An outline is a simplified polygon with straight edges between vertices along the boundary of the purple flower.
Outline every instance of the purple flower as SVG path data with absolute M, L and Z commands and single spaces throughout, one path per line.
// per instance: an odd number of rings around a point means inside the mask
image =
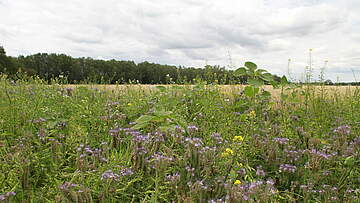
M 295 173 L 295 172 L 297 168 L 296 166 L 288 164 L 281 164 L 279 170 L 282 172 L 288 172 Z
M 345 135 L 349 135 L 350 133 L 350 128 L 351 130 L 350 126 L 346 125 L 341 125 L 343 126 L 340 126 L 334 129 L 333 132 L 338 134 Z
M 111 170 L 108 170 L 104 172 L 101 176 L 101 180 L 117 180 L 121 177 L 119 175 L 115 173 Z
M 124 168 L 120 170 L 119 175 L 122 176 L 127 176 L 135 174 L 134 173 L 132 169 L 130 168 Z
M 107 104 L 109 105 L 107 106 L 116 106 L 120 104 L 119 102 L 111 102 Z
M 261 166 L 258 166 L 257 168 L 256 175 L 259 176 L 265 176 L 266 175 L 264 169 L 263 171 Z
M 198 127 L 197 127 L 194 125 L 189 125 L 187 128 L 190 133 L 192 133 L 198 131 Z
M 16 194 L 16 193 L 12 191 L 13 192 L 8 192 L 2 195 L 0 195 L 0 201 L 5 200 L 12 196 L 15 196 Z
M 44 122 L 47 120 L 45 119 L 40 117 L 39 119 L 34 119 L 30 121 L 35 124 Z
M 266 182 L 266 184 L 270 185 L 274 185 L 275 183 L 272 179 L 268 179 Z
M 185 167 L 185 168 L 187 172 L 191 174 L 191 176 L 195 176 L 195 172 L 194 174 L 195 171 L 195 168 L 192 168 L 188 166 Z
M 147 135 L 136 135 L 135 137 L 134 135 L 133 141 L 135 142 L 142 143 L 140 142 L 145 142 L 149 140 L 149 136 Z
M 247 173 L 246 172 L 245 168 L 240 168 L 237 173 L 241 176 L 243 176 Z
M 194 146 L 198 148 L 199 147 L 203 144 L 202 139 L 198 138 L 185 138 L 185 142 L 186 142 L 190 145 Z
M 316 149 L 312 149 L 308 151 L 310 152 L 309 153 L 318 157 L 326 159 L 329 159 L 337 154 L 336 152 L 329 154 L 326 153 L 322 151 L 317 151 Z
M 223 142 L 223 140 L 220 134 L 219 133 L 215 133 L 210 136 L 215 140 L 216 144 L 222 144 Z
M 68 190 L 79 185 L 75 184 L 74 184 L 70 182 L 66 182 L 64 183 L 58 187 L 62 190 Z
M 166 178 L 169 182 L 174 183 L 178 182 L 180 179 L 180 174 L 178 173 L 174 173 L 176 174 L 168 175 L 167 174 Z
M 288 138 L 284 138 L 276 137 L 278 138 L 274 138 L 273 141 L 279 144 L 284 145 L 288 143 L 289 141 L 289 139 Z
M 327 170 L 323 172 L 323 176 L 324 175 L 326 176 L 330 174 L 330 171 Z

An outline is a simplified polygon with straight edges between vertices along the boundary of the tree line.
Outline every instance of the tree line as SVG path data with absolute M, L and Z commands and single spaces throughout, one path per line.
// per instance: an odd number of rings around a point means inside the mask
M 13 57 L 7 56 L 4 48 L 0 46 L 0 73 L 7 73 L 10 77 L 21 71 L 31 76 L 36 75 L 43 79 L 48 80 L 61 77 L 66 78 L 69 83 L 96 83 L 113 84 L 117 83 L 122 84 L 132 83 L 147 84 L 168 84 L 172 83 L 181 84 L 189 84 L 199 81 L 205 81 L 209 84 L 246 84 L 246 77 L 235 75 L 233 70 L 228 70 L 224 67 L 207 65 L 203 68 L 199 68 L 158 64 L 145 61 L 137 64 L 134 61 L 104 60 L 95 59 L 87 57 L 76 58 L 63 54 L 57 54 L 39 53 L 34 55 Z
M 4 73 L 12 77 L 16 77 L 18 71 L 30 76 L 38 76 L 43 79 L 49 81 L 55 78 L 65 78 L 67 82 L 75 84 L 82 83 L 113 84 L 127 84 L 131 83 L 146 84 L 192 84 L 199 81 L 204 81 L 209 84 L 246 84 L 247 80 L 247 76 L 240 76 L 233 70 L 229 70 L 224 67 L 207 65 L 203 68 L 179 66 L 165 65 L 148 62 L 135 63 L 134 61 L 116 60 L 105 60 L 95 59 L 88 57 L 74 58 L 65 54 L 45 53 L 38 53 L 33 55 L 13 57 L 7 56 L 4 48 L 0 45 L 0 74 Z M 357 81 L 356 83 L 346 83 L 341 85 L 360 85 Z M 280 77 L 273 74 L 275 81 L 280 81 Z M 330 81 L 326 81 L 326 85 L 337 85 Z

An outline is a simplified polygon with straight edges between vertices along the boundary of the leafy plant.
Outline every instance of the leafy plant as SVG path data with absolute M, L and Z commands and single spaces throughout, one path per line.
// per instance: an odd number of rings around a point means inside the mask
M 246 76 L 247 78 L 247 83 L 250 85 L 245 87 L 244 92 L 246 96 L 250 97 L 254 97 L 259 93 L 260 89 L 264 84 L 268 84 L 274 81 L 273 75 L 267 72 L 266 70 L 262 69 L 258 69 L 257 65 L 255 63 L 251 62 L 245 62 L 244 67 L 241 67 L 236 70 L 235 73 L 238 76 Z M 267 95 L 271 94 L 267 91 L 263 92 L 263 94 Z

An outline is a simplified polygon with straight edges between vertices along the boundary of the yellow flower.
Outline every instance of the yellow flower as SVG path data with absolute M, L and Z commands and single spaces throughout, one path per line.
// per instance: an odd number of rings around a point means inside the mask
M 131 103 L 126 104 L 129 106 L 130 106 L 134 105 Z
M 226 157 L 230 156 L 234 154 L 233 150 L 229 149 L 231 148 L 227 148 L 224 150 L 226 151 L 221 154 L 223 156 L 221 157 Z
M 319 141 L 323 144 L 329 144 L 326 140 L 322 139 Z
M 231 155 L 235 154 L 234 153 L 232 149 L 228 148 L 226 148 L 225 151 L 226 152 L 230 154 Z
M 252 111 L 248 113 L 248 116 L 252 118 L 255 118 L 256 116 L 256 112 L 254 111 Z
M 233 142 L 241 142 L 245 139 L 241 136 L 236 136 L 233 138 Z
M 241 183 L 241 181 L 240 180 L 237 180 L 233 183 L 236 185 L 242 184 Z

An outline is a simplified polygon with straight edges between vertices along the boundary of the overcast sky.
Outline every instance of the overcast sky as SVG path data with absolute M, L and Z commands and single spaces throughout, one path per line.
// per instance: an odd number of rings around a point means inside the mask
M 30 0 L 0 0 L 0 43 L 10 56 L 27 55 L 41 52 L 54 53 L 63 53 L 76 57 L 89 57 L 105 59 L 132 60 L 136 62 L 148 61 L 164 64 L 204 67 L 206 60 L 209 65 L 229 66 L 231 60 L 234 67 L 239 67 L 246 61 L 252 61 L 273 73 L 280 75 L 287 74 L 287 62 L 291 59 L 290 71 L 294 79 L 299 80 L 309 60 L 309 49 L 313 49 L 312 53 L 314 72 L 316 77 L 325 60 L 329 60 L 325 77 L 337 81 L 354 81 L 353 70 L 358 81 L 360 80 L 360 0 L 193 0 Z

